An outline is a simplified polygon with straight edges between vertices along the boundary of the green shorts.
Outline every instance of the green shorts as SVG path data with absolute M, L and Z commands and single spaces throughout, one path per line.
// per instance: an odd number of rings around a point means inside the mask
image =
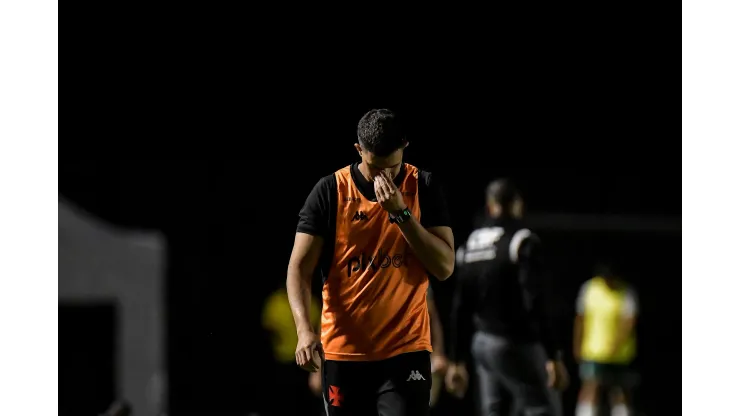
M 592 380 L 604 385 L 618 387 L 629 388 L 633 387 L 638 383 L 639 379 L 637 372 L 629 364 L 608 364 L 589 361 L 585 361 L 580 364 L 580 375 L 582 380 Z

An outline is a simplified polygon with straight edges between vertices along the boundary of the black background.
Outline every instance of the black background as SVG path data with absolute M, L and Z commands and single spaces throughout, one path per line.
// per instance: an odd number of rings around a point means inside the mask
M 189 42 L 195 34 L 168 46 L 166 55 L 141 39 L 142 52 L 101 53 L 101 61 L 116 64 L 118 77 L 100 77 L 106 88 L 88 90 L 70 118 L 76 130 L 59 155 L 59 190 L 64 197 L 119 226 L 163 230 L 168 242 L 168 355 L 171 414 L 237 415 L 290 393 L 273 391 L 269 382 L 269 347 L 258 323 L 264 297 L 283 283 L 300 207 L 317 179 L 358 159 L 353 146 L 357 120 L 370 108 L 391 108 L 404 115 L 410 130 L 406 161 L 433 172 L 446 185 L 457 245 L 463 242 L 482 206 L 484 186 L 495 177 L 508 176 L 522 188 L 530 212 L 615 214 L 678 218 L 681 214 L 680 146 L 669 115 L 672 82 L 668 77 L 666 35 L 645 13 L 621 12 L 620 17 L 575 18 L 548 26 L 532 38 L 520 38 L 526 27 L 498 35 L 447 38 L 418 45 L 367 36 L 350 48 L 310 43 L 296 32 L 291 39 L 267 46 L 252 39 L 244 45 L 219 38 L 222 42 Z M 641 408 L 648 414 L 665 414 L 675 405 L 680 377 L 680 234 L 543 231 L 562 306 L 561 335 L 568 346 L 574 298 L 597 258 L 612 258 L 639 290 L 642 309 L 640 328 Z M 444 317 L 448 312 L 453 280 L 433 284 Z M 566 414 L 571 413 L 577 385 L 577 379 L 566 396 Z M 446 396 L 441 403 L 457 415 L 461 404 Z M 60 321 L 61 338 L 70 335 Z
M 260 159 L 250 159 L 246 148 L 243 160 L 149 160 L 121 161 L 98 158 L 81 161 L 60 161 L 60 193 L 94 213 L 125 227 L 163 229 L 168 241 L 168 268 L 170 403 L 173 414 L 236 414 L 273 393 L 262 374 L 269 373 L 269 347 L 259 325 L 262 302 L 266 295 L 283 283 L 299 210 L 310 189 L 320 177 L 357 159 L 353 148 L 354 124 L 366 108 L 359 107 L 353 112 L 336 112 L 333 117 L 341 121 L 323 137 L 318 134 L 304 144 L 275 139 L 275 152 Z M 513 177 L 521 186 L 531 212 L 606 213 L 680 217 L 679 180 L 666 169 L 658 169 L 644 153 L 627 161 L 594 152 L 584 145 L 578 154 L 552 153 L 538 155 L 537 137 L 517 141 L 481 131 L 477 136 L 490 142 L 481 146 L 465 137 L 450 137 L 443 133 L 413 136 L 406 160 L 435 172 L 446 184 L 457 244 L 462 244 L 482 206 L 484 187 L 490 179 L 504 175 Z M 680 356 L 680 322 L 678 300 L 667 293 L 680 279 L 680 234 L 663 234 L 540 231 L 548 246 L 562 304 L 561 335 L 568 346 L 572 307 L 579 285 L 587 278 L 596 259 L 613 258 L 639 288 L 643 310 L 640 349 L 644 380 L 642 396 L 660 403 L 663 382 L 676 372 Z M 447 315 L 453 282 L 434 283 L 442 312 Z M 450 158 L 467 152 L 469 159 Z M 574 392 L 565 397 L 570 407 Z M 289 158 L 269 158 L 285 153 Z M 435 136 L 441 143 L 430 143 Z

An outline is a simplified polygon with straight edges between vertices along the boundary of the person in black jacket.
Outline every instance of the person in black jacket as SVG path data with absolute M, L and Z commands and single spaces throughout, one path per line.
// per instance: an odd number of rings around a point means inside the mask
M 542 247 L 539 238 L 522 224 L 523 201 L 515 187 L 507 180 L 496 180 L 487 187 L 487 217 L 480 223 L 457 253 L 457 284 L 452 307 L 451 347 L 449 353 L 451 364 L 447 373 L 446 382 L 448 390 L 459 397 L 464 395 L 467 385 L 466 360 L 471 353 L 480 385 L 480 404 L 485 415 L 510 415 L 512 402 L 526 415 L 559 415 L 561 411 L 556 389 L 564 389 L 568 382 L 567 372 L 561 358 L 560 348 L 554 336 L 548 304 L 550 299 L 542 257 Z

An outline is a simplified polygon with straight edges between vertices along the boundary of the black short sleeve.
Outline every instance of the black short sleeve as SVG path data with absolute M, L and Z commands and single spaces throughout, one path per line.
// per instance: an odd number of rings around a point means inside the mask
M 433 179 L 431 172 L 419 171 L 419 201 L 421 212 L 421 225 L 426 228 L 444 226 L 451 227 L 451 222 L 445 195 L 442 185 L 438 180 Z
M 299 219 L 297 228 L 297 232 L 299 232 L 326 237 L 330 229 L 330 225 L 332 217 L 332 208 L 336 209 L 332 202 L 336 197 L 336 179 L 333 174 L 320 179 L 314 187 L 307 198 L 299 214 Z

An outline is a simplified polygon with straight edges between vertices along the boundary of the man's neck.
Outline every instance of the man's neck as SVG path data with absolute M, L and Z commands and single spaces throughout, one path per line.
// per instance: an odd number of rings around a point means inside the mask
M 362 175 L 368 182 L 372 182 L 373 180 L 370 174 L 369 170 L 364 161 L 361 161 L 358 166 L 359 170 Z

